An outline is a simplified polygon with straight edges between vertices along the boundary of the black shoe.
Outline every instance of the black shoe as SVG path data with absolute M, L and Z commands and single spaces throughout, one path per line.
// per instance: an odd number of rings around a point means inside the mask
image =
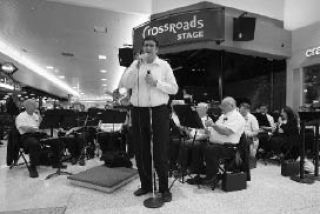
M 150 189 L 151 190 L 147 190 L 140 188 L 133 193 L 135 194 L 133 195 L 138 196 L 144 195 L 153 191 Z
M 67 165 L 59 164 L 54 164 L 53 163 L 52 168 L 56 168 L 65 169 L 67 168 Z
M 172 200 L 172 193 L 168 191 L 164 191 L 166 192 L 161 193 L 161 198 L 163 202 L 171 202 Z
M 84 159 L 80 159 L 79 162 L 80 167 L 81 166 L 85 166 L 85 160 Z
M 206 185 L 211 185 L 215 184 L 216 181 L 217 183 L 217 177 L 215 176 L 211 177 L 204 178 L 201 182 L 201 184 Z
M 78 162 L 78 159 L 73 157 L 71 161 L 71 164 L 74 165 Z
M 202 179 L 199 175 L 195 176 L 194 178 L 188 179 L 187 178 L 186 182 L 191 185 L 200 184 Z
M 37 171 L 36 167 L 32 166 L 29 168 L 29 175 L 31 178 L 35 178 L 39 177 L 39 175 Z

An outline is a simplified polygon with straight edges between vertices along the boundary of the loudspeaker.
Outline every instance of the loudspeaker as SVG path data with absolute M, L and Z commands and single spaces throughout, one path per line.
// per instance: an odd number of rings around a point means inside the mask
M 125 47 L 127 48 L 119 48 L 119 60 L 120 66 L 129 67 L 130 65 L 133 61 L 133 49 L 131 48 Z
M 233 40 L 236 41 L 249 41 L 254 40 L 254 34 L 255 28 L 256 18 L 250 17 L 240 17 L 238 18 L 234 18 L 233 21 Z
M 228 173 L 228 172 L 224 174 L 222 180 L 222 189 L 227 192 L 234 191 L 242 190 L 247 188 L 247 182 L 246 184 L 247 179 L 247 175 L 246 174 L 242 172 L 238 173 Z

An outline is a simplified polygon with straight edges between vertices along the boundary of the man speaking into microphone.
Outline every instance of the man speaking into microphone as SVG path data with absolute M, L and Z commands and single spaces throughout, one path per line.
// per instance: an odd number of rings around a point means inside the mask
M 169 142 L 169 113 L 167 105 L 169 98 L 169 94 L 176 94 L 178 90 L 178 86 L 175 79 L 172 68 L 168 63 L 157 56 L 159 44 L 155 37 L 146 37 L 143 41 L 143 53 L 130 66 L 121 77 L 119 87 L 124 87 L 128 89 L 132 89 L 132 93 L 130 101 L 133 106 L 132 113 L 132 125 L 135 147 L 134 145 L 136 161 L 142 187 L 134 192 L 135 197 L 152 192 L 152 177 L 150 143 L 150 116 L 149 111 L 151 107 L 153 139 L 153 147 L 154 165 L 159 178 L 159 192 L 163 201 L 168 202 L 172 200 L 172 195 L 169 191 L 168 186 L 168 169 L 167 146 Z

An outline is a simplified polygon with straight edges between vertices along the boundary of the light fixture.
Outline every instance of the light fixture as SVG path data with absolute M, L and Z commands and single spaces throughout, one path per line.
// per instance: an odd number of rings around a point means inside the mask
M 99 71 L 102 73 L 107 73 L 107 71 L 103 69 Z
M 42 67 L 35 63 L 36 62 L 27 57 L 18 50 L 11 45 L 4 41 L 4 40 L 0 39 L 0 53 L 1 53 L 11 58 L 17 62 L 18 63 L 24 66 L 31 71 L 41 76 L 46 79 L 55 84 L 60 88 L 66 91 L 71 94 L 76 95 L 74 96 L 79 96 L 79 93 L 73 89 L 68 85 Z
M 84 95 L 86 93 L 81 92 L 80 95 Z
M 53 70 L 55 68 L 52 66 L 47 66 L 45 67 L 49 70 Z
M 103 78 L 100 80 L 105 81 L 108 79 Z
M 64 75 L 60 75 L 58 76 L 60 79 L 64 79 L 66 77 Z
M 78 87 L 77 86 L 73 86 L 72 88 L 77 89 Z
M 107 59 L 106 55 L 98 55 L 99 60 L 106 60 Z
M 108 85 L 106 84 L 102 84 L 103 87 L 104 85 L 104 87 Z
M 0 87 L 5 88 L 10 90 L 14 90 L 14 86 L 3 83 L 0 83 Z
M 13 63 L 9 62 L 5 62 L 1 64 L 1 70 L 6 73 L 8 74 L 12 74 L 16 72 L 18 70 L 17 67 L 15 67 Z

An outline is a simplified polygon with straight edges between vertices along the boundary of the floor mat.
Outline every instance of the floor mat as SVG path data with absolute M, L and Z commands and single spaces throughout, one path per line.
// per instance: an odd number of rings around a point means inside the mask
M 104 166 L 98 166 L 77 174 L 69 176 L 68 179 L 70 180 L 71 184 L 96 190 L 108 193 L 110 193 L 130 182 L 138 176 L 137 170 L 135 169 L 122 167 L 116 168 L 109 168 L 103 165 Z

